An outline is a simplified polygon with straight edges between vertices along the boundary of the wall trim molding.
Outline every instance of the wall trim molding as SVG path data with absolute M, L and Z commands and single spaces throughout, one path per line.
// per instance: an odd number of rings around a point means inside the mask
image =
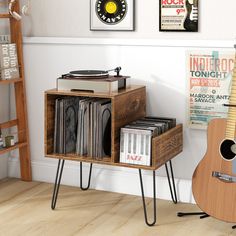
M 123 46 L 139 46 L 162 47 L 176 47 L 199 48 L 216 48 L 233 49 L 235 42 L 234 40 L 189 40 L 183 39 L 185 40 L 162 39 L 127 39 L 123 38 L 119 39 L 111 38 L 75 38 L 53 37 L 24 37 L 23 40 L 24 44 L 37 44 L 72 45 L 90 45 Z
M 93 168 L 91 184 L 92 189 L 128 194 L 139 196 L 141 196 L 139 177 L 137 170 L 128 168 L 118 168 L 104 166 L 102 169 L 100 165 L 95 164 Z M 58 162 L 55 160 L 47 160 L 47 162 L 38 160 L 32 160 L 32 171 L 33 181 L 37 181 L 50 183 L 54 183 Z M 73 162 L 67 161 L 66 160 L 61 183 L 65 185 L 74 186 L 79 186 L 79 162 Z M 191 189 L 191 180 L 175 179 L 177 191 L 177 197 L 180 202 L 191 203 L 195 203 Z M 165 177 L 156 176 L 156 180 L 157 198 L 167 200 L 171 200 L 167 178 Z M 148 197 L 153 197 L 152 188 L 152 176 L 150 171 L 143 171 L 143 179 L 145 195 Z M 8 176 L 20 178 L 19 160 L 9 158 L 8 165 Z M 83 166 L 84 176 L 83 180 L 85 181 L 84 185 L 86 185 L 87 176 L 89 171 L 89 164 L 85 163 Z

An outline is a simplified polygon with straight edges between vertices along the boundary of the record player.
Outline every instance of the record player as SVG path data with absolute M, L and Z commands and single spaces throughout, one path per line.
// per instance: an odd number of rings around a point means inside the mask
M 108 71 L 100 70 L 82 70 L 72 71 L 65 75 L 62 75 L 63 78 L 63 76 L 66 77 L 64 76 L 75 77 L 83 77 L 81 78 L 85 77 L 87 78 L 88 77 L 94 77 L 98 78 L 105 77 L 109 76 L 109 72 L 113 71 L 116 72 L 115 78 L 116 77 L 121 77 L 120 75 L 121 67 L 116 67 L 115 69 L 107 70 Z
M 62 75 L 61 77 L 57 79 L 57 90 L 74 91 L 94 92 L 109 93 L 114 92 L 118 92 L 119 89 L 123 89 L 128 87 L 129 85 L 129 76 L 121 76 L 120 73 L 121 67 L 117 67 L 117 68 L 110 70 L 105 71 L 103 70 L 82 70 L 72 71 L 67 74 Z M 112 71 L 116 72 L 116 75 L 110 75 L 108 73 Z

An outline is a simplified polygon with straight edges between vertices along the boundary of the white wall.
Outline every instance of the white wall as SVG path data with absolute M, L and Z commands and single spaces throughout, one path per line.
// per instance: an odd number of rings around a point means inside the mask
M 225 1 L 217 0 L 199 0 L 200 9 L 199 18 L 199 33 L 188 33 L 184 32 L 180 33 L 175 33 L 159 32 L 159 0 L 134 0 L 136 5 L 136 15 L 135 19 L 136 23 L 136 28 L 135 32 L 91 32 L 89 29 L 89 20 L 90 12 L 89 10 L 90 0 L 71 0 L 67 1 L 63 0 L 41 0 L 39 1 L 31 0 L 32 8 L 32 13 L 30 17 L 25 17 L 24 22 L 24 34 L 27 36 L 41 36 L 64 37 L 87 37 L 92 38 L 96 37 L 113 38 L 160 38 L 183 39 L 236 39 L 236 34 L 235 30 L 236 16 L 235 12 L 236 6 L 236 0 L 230 0 Z M 27 0 L 22 1 L 22 3 Z
M 1 19 L 0 22 L 0 34 L 4 34 L 8 32 L 10 31 L 7 28 L 9 20 L 7 19 Z M 7 11 L 7 1 L 0 1 L 0 14 L 2 13 L 6 13 Z

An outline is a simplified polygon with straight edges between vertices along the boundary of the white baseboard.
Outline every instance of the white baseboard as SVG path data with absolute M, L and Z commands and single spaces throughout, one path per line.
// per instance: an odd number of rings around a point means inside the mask
M 92 189 L 128 194 L 140 196 L 140 184 L 138 170 L 132 169 L 122 168 L 97 165 L 94 164 L 92 173 L 91 186 Z M 57 160 L 49 160 L 48 162 L 42 161 L 32 161 L 32 170 L 33 180 L 37 181 L 53 183 L 55 180 L 55 176 L 57 168 Z M 79 165 L 78 163 L 66 161 L 61 182 L 62 184 L 72 186 L 79 186 L 79 181 L 80 177 L 79 172 Z M 191 203 L 195 203 L 192 195 L 191 186 L 191 180 L 175 179 L 178 200 L 181 202 Z M 156 176 L 156 182 L 157 198 L 168 200 L 172 200 L 171 199 L 167 177 Z M 143 180 L 145 195 L 148 197 L 152 197 L 152 172 L 148 171 L 143 171 Z M 8 176 L 20 178 L 19 161 L 11 159 L 8 163 Z M 86 186 L 89 169 L 89 164 L 83 164 L 83 178 L 84 186 Z

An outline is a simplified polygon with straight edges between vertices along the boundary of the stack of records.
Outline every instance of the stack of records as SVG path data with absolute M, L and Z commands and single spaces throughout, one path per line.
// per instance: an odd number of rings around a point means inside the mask
M 121 129 L 120 144 L 120 162 L 123 163 L 140 165 L 151 166 L 152 146 L 152 138 L 157 136 L 176 126 L 176 119 L 172 118 L 160 117 L 146 117 L 135 121 Z
M 99 160 L 106 156 L 111 156 L 111 102 L 109 99 L 105 99 L 82 97 L 63 97 L 61 98 L 57 98 L 55 102 L 55 114 L 54 149 L 54 153 L 63 154 L 76 154 L 82 156 L 89 156 Z
M 54 153 L 57 153 L 62 154 L 74 152 L 76 147 L 77 132 L 78 114 L 78 109 L 79 99 L 81 98 L 73 97 L 68 97 L 64 98 L 57 98 L 55 102 L 55 115 L 54 148 Z
M 88 98 L 80 101 L 78 119 L 79 120 L 78 125 L 76 153 L 81 156 L 87 155 L 96 159 L 101 159 L 105 156 L 110 156 L 111 152 L 111 103 L 110 99 L 100 99 Z

